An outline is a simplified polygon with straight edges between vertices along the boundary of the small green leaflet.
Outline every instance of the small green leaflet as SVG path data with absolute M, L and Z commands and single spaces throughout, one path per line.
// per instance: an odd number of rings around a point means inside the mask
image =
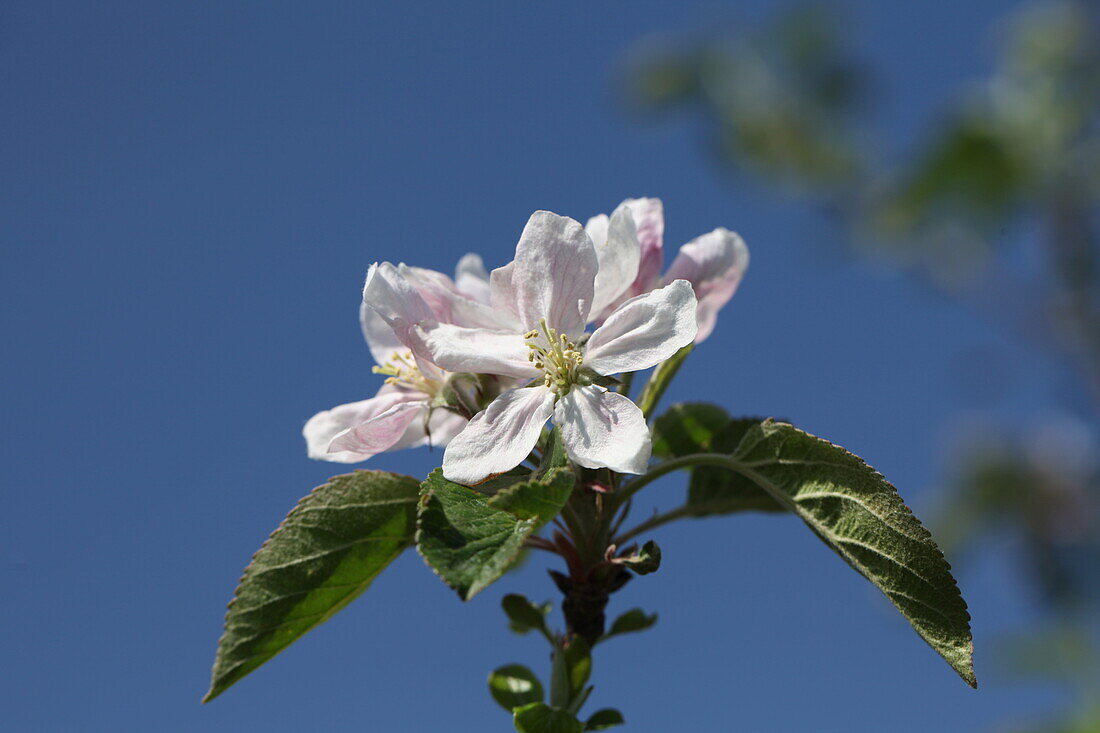
M 596 731 L 605 730 L 616 726 L 623 725 L 625 721 L 622 715 L 617 709 L 605 708 L 594 712 L 587 720 L 584 727 L 584 731 Z
M 544 478 L 516 483 L 488 497 L 474 489 L 443 479 L 441 468 L 434 471 L 421 486 L 422 495 L 416 538 L 419 553 L 431 568 L 466 601 L 502 576 L 517 559 L 527 539 L 544 524 L 554 518 L 568 499 L 574 484 L 574 477 L 567 468 L 549 470 Z
M 617 635 L 642 631 L 649 628 L 657 622 L 657 614 L 648 615 L 640 608 L 634 608 L 620 615 L 611 625 L 608 631 L 598 640 L 602 642 Z
M 804 520 L 823 541 L 876 586 L 893 602 L 914 628 L 971 686 L 976 687 L 972 658 L 973 651 L 969 612 L 943 555 L 927 531 L 904 504 L 894 487 L 861 459 L 842 448 L 783 423 L 767 420 L 748 430 L 733 456 L 730 467 L 747 477 Z
M 654 540 L 649 540 L 642 547 L 636 555 L 617 560 L 628 568 L 639 575 L 645 575 L 655 572 L 659 569 L 661 561 L 661 550 Z
M 539 680 L 530 669 L 522 665 L 514 664 L 501 667 L 493 671 L 490 675 L 488 681 L 490 692 L 495 701 L 507 711 L 512 712 L 515 708 L 537 702 L 542 702 L 544 698 L 544 690 Z
M 333 478 L 300 501 L 251 560 L 229 606 L 214 665 L 211 686 L 203 701 L 209 701 L 320 623 L 324 622 L 367 588 L 377 575 L 413 541 L 419 483 L 411 477 L 379 471 L 361 471 Z

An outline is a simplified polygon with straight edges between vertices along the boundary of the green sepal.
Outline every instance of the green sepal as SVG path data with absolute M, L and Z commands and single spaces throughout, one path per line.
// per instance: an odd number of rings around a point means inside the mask
M 213 669 L 211 685 L 203 701 L 208 702 L 316 626 L 324 622 L 365 590 L 379 573 L 413 541 L 419 485 L 415 478 L 379 471 L 357 471 L 351 474 L 334 477 L 301 500 L 254 556 L 244 572 L 228 610 Z
M 552 707 L 542 703 L 534 703 L 515 709 L 513 716 L 514 727 L 521 733 L 583 733 L 584 725 L 565 709 L 558 707 Z
M 541 683 L 535 674 L 528 668 L 522 665 L 513 664 L 503 666 L 493 671 L 488 678 L 488 684 L 490 693 L 496 702 L 509 712 L 517 708 L 534 703 L 541 703 L 544 699 L 544 691 Z

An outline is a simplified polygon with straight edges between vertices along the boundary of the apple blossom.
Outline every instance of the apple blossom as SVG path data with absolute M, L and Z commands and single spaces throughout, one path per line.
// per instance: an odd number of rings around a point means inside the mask
M 364 302 L 360 308 L 360 323 L 364 337 L 377 364 L 372 371 L 386 377 L 385 382 L 373 398 L 338 406 L 314 415 L 302 429 L 310 458 L 345 463 L 364 461 L 381 452 L 430 444 L 445 445 L 467 423 L 464 417 L 441 407 L 449 375 L 419 354 L 415 354 L 382 316 Z M 417 268 L 414 275 L 425 281 L 436 282 L 467 295 L 476 296 L 478 289 L 478 269 L 484 275 L 484 268 L 478 255 L 468 254 L 458 264 L 455 283 L 441 273 Z M 409 296 L 411 306 L 420 318 L 446 317 L 446 312 L 432 310 L 423 299 L 415 300 Z M 376 264 L 368 272 L 367 285 L 395 279 L 390 272 L 380 272 Z M 487 290 L 488 275 L 481 278 Z
M 655 198 L 626 199 L 610 217 L 599 215 L 590 219 L 586 227 L 598 250 L 607 252 L 600 260 L 600 267 L 631 273 L 632 282 L 620 291 L 618 299 L 606 304 L 600 303 L 592 309 L 592 321 L 600 322 L 607 318 L 621 300 L 642 294 L 678 279 L 684 279 L 692 283 L 698 302 L 698 332 L 694 341 L 699 344 L 710 335 L 715 325 L 718 312 L 733 296 L 749 264 L 749 252 L 743 240 L 735 233 L 723 228 L 718 228 L 683 245 L 664 277 L 660 275 L 664 226 L 662 202 Z M 622 212 L 630 213 L 633 228 L 620 223 L 620 232 L 633 231 L 633 242 L 628 235 L 614 233 L 615 218 Z
M 693 340 L 696 333 L 696 298 L 688 281 L 678 280 L 621 303 L 591 335 L 584 332 L 596 293 L 600 265 L 598 253 L 586 231 L 574 220 L 541 210 L 532 215 L 520 237 L 514 261 L 490 274 L 488 294 L 498 328 L 481 328 L 442 323 L 410 311 L 393 320 L 394 329 L 406 332 L 433 363 L 451 371 L 495 374 L 532 381 L 526 386 L 507 390 L 471 419 L 467 425 L 449 444 L 442 463 L 445 478 L 469 485 L 517 466 L 534 449 L 544 423 L 551 418 L 561 427 L 563 444 L 572 462 L 590 468 L 606 467 L 622 473 L 643 473 L 650 457 L 650 436 L 643 414 L 628 398 L 601 386 L 602 377 L 653 367 Z

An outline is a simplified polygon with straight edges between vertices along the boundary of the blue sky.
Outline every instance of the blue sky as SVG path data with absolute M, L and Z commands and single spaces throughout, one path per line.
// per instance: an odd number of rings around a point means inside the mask
M 3 358 L 3 513 L 0 518 L 4 716 L 13 731 L 507 730 L 509 721 L 485 693 L 488 670 L 514 660 L 546 673 L 545 651 L 534 638 L 511 636 L 497 604 L 504 591 L 553 598 L 541 556 L 465 605 L 409 552 L 353 605 L 208 706 L 200 706 L 226 601 L 249 556 L 300 496 L 343 468 L 306 459 L 299 428 L 314 411 L 371 395 L 377 384 L 355 320 L 362 278 L 371 261 L 391 258 L 447 271 L 465 251 L 481 251 L 490 267 L 506 263 L 529 212 L 543 208 L 583 219 L 629 196 L 661 196 L 667 209 L 666 251 L 717 225 L 739 230 L 753 251 L 750 271 L 713 337 L 691 357 L 670 397 L 715 400 L 735 413 L 779 415 L 854 450 L 891 478 L 919 513 L 931 506 L 952 416 L 967 404 L 958 363 L 973 345 L 1000 350 L 1012 364 L 1001 412 L 1019 417 L 1044 408 L 1052 365 L 1009 341 L 1004 333 L 895 273 L 838 259 L 836 235 L 804 209 L 728 176 L 708 158 L 690 116 L 642 122 L 622 110 L 614 79 L 631 44 L 656 33 L 752 24 L 769 16 L 771 3 L 242 3 L 68 3 L 8 1 L 0 11 L 0 125 Z M 1010 578 L 1010 548 L 1002 547 L 958 574 L 974 618 L 980 691 L 970 691 L 911 631 L 884 600 L 792 518 L 744 516 L 682 523 L 658 532 L 666 564 L 613 599 L 614 611 L 641 605 L 662 617 L 655 630 L 602 647 L 595 662 L 593 707 L 620 706 L 632 730 L 873 731 L 973 730 L 1040 711 L 1057 700 L 1052 691 L 1024 693 L 989 673 L 994 638 L 1034 610 Z M 927 100 L 947 97 L 990 67 L 990 26 L 1012 3 L 930 0 L 922 3 L 851 2 L 850 29 L 889 93 L 878 119 L 890 136 L 906 141 L 932 119 Z M 372 466 L 424 476 L 440 458 L 423 450 L 379 457 Z M 654 505 L 670 506 L 682 495 L 682 478 L 671 477 L 646 491 Z

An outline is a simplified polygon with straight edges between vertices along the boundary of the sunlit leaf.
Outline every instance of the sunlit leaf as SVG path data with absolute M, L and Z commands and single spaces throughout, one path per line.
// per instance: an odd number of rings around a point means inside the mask
M 209 701 L 311 629 L 329 618 L 371 585 L 371 581 L 413 541 L 419 482 L 410 477 L 379 471 L 360 471 L 334 478 L 305 497 L 257 552 L 243 575 L 227 614 L 224 632 L 219 642 L 210 689 L 203 701 Z
M 750 429 L 732 456 L 735 468 L 799 516 L 830 547 L 883 592 L 921 635 L 970 686 L 976 686 L 972 660 L 973 647 L 967 608 L 948 565 L 931 536 L 901 500 L 892 484 L 858 457 L 840 447 L 785 424 L 768 420 Z

